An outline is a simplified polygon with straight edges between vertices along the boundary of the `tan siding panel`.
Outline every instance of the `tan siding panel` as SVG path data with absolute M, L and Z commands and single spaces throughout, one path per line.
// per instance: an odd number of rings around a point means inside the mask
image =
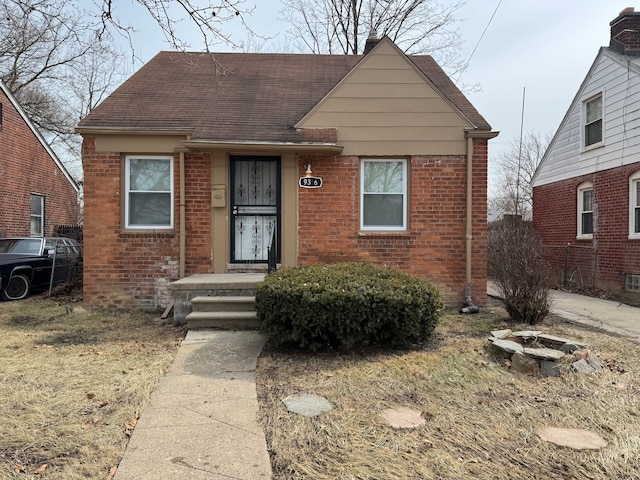
M 97 136 L 95 141 L 96 151 L 138 153 L 173 153 L 174 149 L 180 147 L 181 142 L 185 137 L 157 136 L 137 136 L 115 135 L 105 135 L 103 136 Z
M 366 112 L 351 111 L 337 114 L 330 112 L 319 112 L 314 117 L 314 122 L 319 126 L 332 126 L 338 123 L 344 127 L 352 126 L 356 125 L 361 127 L 390 125 L 391 126 L 424 127 L 436 126 L 437 127 L 448 126 L 446 127 L 459 126 L 466 127 L 458 115 L 453 112 L 437 112 L 426 114 L 419 112 L 393 112 L 376 115 Z
M 376 156 L 399 156 L 422 155 L 462 155 L 466 154 L 466 141 L 460 141 L 456 142 L 448 141 L 415 142 L 401 141 L 354 141 L 344 143 L 343 155 Z
M 392 98 L 440 98 L 440 96 L 431 88 L 423 83 L 404 83 L 402 86 L 393 88 L 386 84 L 356 83 L 352 83 L 346 84 L 337 89 L 332 96 L 334 98 L 375 98 L 383 97 Z
M 438 98 L 416 98 L 400 100 L 395 98 L 353 98 L 349 99 L 329 98 L 324 104 L 322 109 L 317 112 L 305 122 L 304 127 L 324 126 L 329 127 L 339 127 L 339 124 L 323 125 L 318 124 L 315 120 L 315 116 L 319 113 L 361 112 L 374 113 L 396 113 L 411 112 L 427 114 L 451 112 L 453 111 L 445 102 Z M 462 124 L 462 118 L 457 124 Z
M 416 141 L 420 142 L 439 141 L 464 141 L 464 132 L 460 129 L 454 129 L 447 127 L 427 127 L 423 128 L 415 127 L 405 127 L 384 126 L 380 127 L 352 127 L 339 130 L 338 135 L 339 142 L 348 141 Z

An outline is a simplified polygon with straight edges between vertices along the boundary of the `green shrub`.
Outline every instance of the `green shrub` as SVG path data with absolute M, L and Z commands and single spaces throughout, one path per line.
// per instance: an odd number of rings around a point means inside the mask
M 400 346 L 429 339 L 433 333 L 443 309 L 443 304 L 438 292 L 430 283 L 395 269 L 363 263 L 338 263 L 284 268 L 268 275 L 258 287 L 256 298 L 256 307 L 261 328 L 277 346 L 291 345 L 315 351 L 320 348 L 335 347 L 351 348 L 362 345 L 373 344 Z

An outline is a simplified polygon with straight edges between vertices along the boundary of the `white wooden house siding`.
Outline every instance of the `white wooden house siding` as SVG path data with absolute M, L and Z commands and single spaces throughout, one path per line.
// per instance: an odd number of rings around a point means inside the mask
M 533 186 L 539 186 L 637 162 L 640 154 L 640 59 L 624 57 L 603 47 L 598 54 L 552 141 L 533 179 Z M 603 100 L 603 146 L 583 148 L 582 123 L 582 102 L 601 92 Z

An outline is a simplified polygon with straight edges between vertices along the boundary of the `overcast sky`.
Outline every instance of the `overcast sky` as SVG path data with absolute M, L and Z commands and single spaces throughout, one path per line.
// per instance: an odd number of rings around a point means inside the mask
M 508 147 L 510 141 L 519 138 L 522 112 L 523 90 L 526 90 L 524 112 L 524 131 L 543 134 L 555 132 L 601 46 L 608 46 L 610 33 L 609 23 L 626 7 L 634 7 L 640 11 L 640 2 L 628 0 L 470 0 L 458 13 L 460 29 L 465 41 L 461 56 L 466 61 L 476 47 L 466 71 L 460 80 L 464 84 L 478 85 L 481 90 L 467 95 L 477 109 L 500 135 L 490 142 L 490 171 L 493 158 Z M 248 22 L 254 31 L 263 35 L 276 37 L 267 51 L 276 51 L 272 44 L 278 45 L 288 27 L 278 19 L 281 6 L 280 0 L 255 0 L 256 10 Z M 136 23 L 142 32 L 135 38 L 137 53 L 145 63 L 160 50 L 170 49 L 149 18 L 142 23 Z M 246 40 L 246 32 L 238 27 L 233 36 L 239 41 Z M 198 51 L 197 37 L 194 37 L 193 49 Z M 219 51 L 230 50 L 221 44 Z M 480 42 L 485 27 L 487 31 Z

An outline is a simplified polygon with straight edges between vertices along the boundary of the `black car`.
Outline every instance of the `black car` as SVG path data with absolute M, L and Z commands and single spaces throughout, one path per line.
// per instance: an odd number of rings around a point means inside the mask
M 79 243 L 73 239 L 62 237 L 46 237 L 42 238 L 30 237 L 28 238 L 0 238 L 0 299 L 5 300 L 19 300 L 27 297 L 32 290 L 40 290 L 55 285 L 66 282 L 71 272 L 80 268 L 82 260 L 82 249 Z

